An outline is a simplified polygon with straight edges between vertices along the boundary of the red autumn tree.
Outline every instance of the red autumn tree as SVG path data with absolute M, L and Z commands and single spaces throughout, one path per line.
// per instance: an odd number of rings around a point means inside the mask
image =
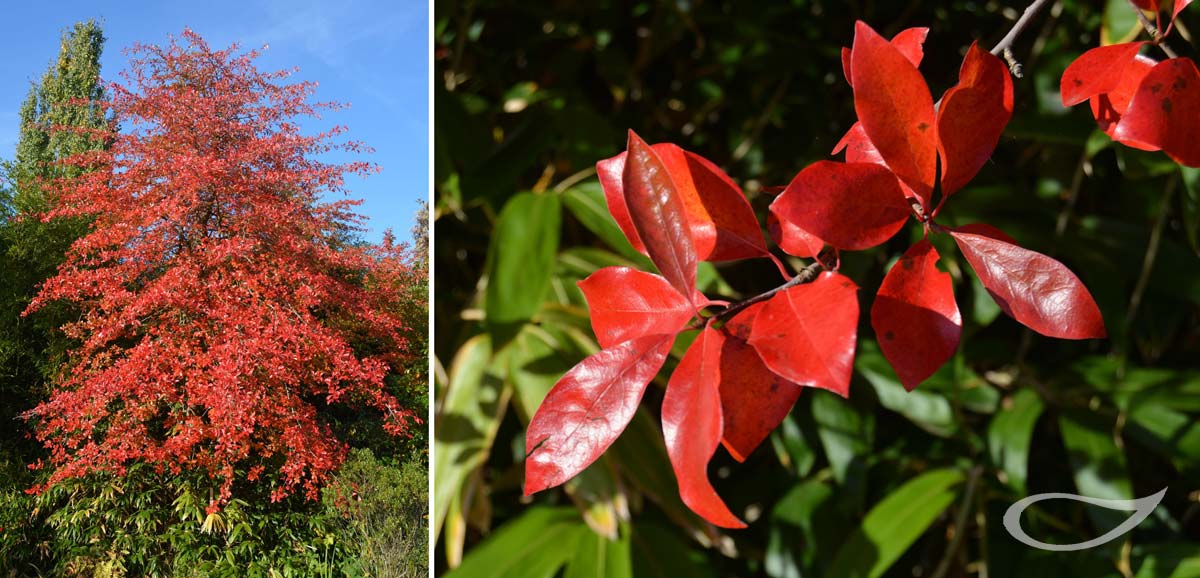
M 352 201 L 321 202 L 322 195 L 344 193 L 344 175 L 373 173 L 375 166 L 365 162 L 326 164 L 315 157 L 330 151 L 365 152 L 362 144 L 335 142 L 343 127 L 313 136 L 303 134 L 297 120 L 337 108 L 337 104 L 309 102 L 316 83 L 287 83 L 288 72 L 261 73 L 253 64 L 258 53 L 210 49 L 199 36 L 187 30 L 164 47 L 135 45 L 124 85 L 111 87 L 112 127 L 90 136 L 112 141 L 110 149 L 82 154 L 60 161 L 89 169 L 82 177 L 49 183 L 57 203 L 42 219 L 85 217 L 93 222 L 88 233 L 74 243 L 57 275 L 46 282 L 28 312 L 57 300 L 72 303 L 82 314 L 63 329 L 76 343 L 47 400 L 30 412 L 40 439 L 51 452 L 48 484 L 95 472 L 121 473 L 133 461 L 149 462 L 165 472 L 198 469 L 220 480 L 220 496 L 210 504 L 210 511 L 229 498 L 235 478 L 272 477 L 274 500 L 301 488 L 312 498 L 346 451 L 318 415 L 322 404 L 342 403 L 372 406 L 383 414 L 387 431 L 400 435 L 419 418 L 385 391 L 384 378 L 406 356 L 401 294 L 408 262 L 396 246 L 364 247 L 346 240 L 359 224 Z

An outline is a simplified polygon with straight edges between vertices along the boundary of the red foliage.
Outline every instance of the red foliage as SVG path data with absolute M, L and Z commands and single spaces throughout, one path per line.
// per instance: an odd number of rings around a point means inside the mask
M 28 412 L 53 459 L 48 484 L 98 471 L 120 472 L 132 461 L 146 461 L 173 473 L 196 468 L 222 480 L 220 495 L 209 508 L 223 504 L 241 470 L 252 481 L 266 468 L 277 472 L 273 500 L 302 488 L 311 498 L 343 458 L 346 449 L 317 415 L 319 406 L 338 402 L 376 407 L 390 432 L 400 435 L 420 419 L 385 391 L 384 377 L 405 358 L 405 326 L 398 313 L 408 267 L 402 246 L 359 247 L 345 241 L 357 222 L 352 201 L 320 202 L 323 193 L 344 193 L 344 175 L 373 173 L 369 163 L 326 164 L 313 158 L 330 150 L 365 151 L 359 143 L 331 143 L 342 127 L 313 137 L 302 134 L 296 121 L 337 105 L 308 103 L 316 83 L 284 83 L 287 72 L 263 73 L 252 65 L 257 53 L 210 49 L 199 36 L 188 31 L 165 47 L 134 46 L 126 86 L 112 86 L 112 129 L 95 137 L 110 139 L 111 149 L 71 157 L 63 162 L 92 169 L 79 178 L 53 182 L 57 204 L 43 219 L 87 217 L 92 224 L 88 233 L 74 243 L 57 275 L 47 281 L 28 311 L 54 301 L 71 302 L 82 314 L 63 330 L 77 342 L 49 400 Z
M 1062 77 L 1060 90 L 1063 106 L 1073 106 L 1087 99 L 1100 128 L 1114 140 L 1133 148 L 1150 151 L 1161 150 L 1178 163 L 1192 167 L 1200 167 L 1200 141 L 1196 137 L 1200 132 L 1200 72 L 1191 58 L 1170 58 L 1158 63 L 1139 52 L 1168 35 L 1178 14 L 1190 4 L 1192 0 L 1177 0 L 1174 4 L 1167 26 L 1163 29 L 1159 2 L 1155 0 L 1141 0 L 1137 3 L 1142 9 L 1156 12 L 1158 23 L 1155 42 L 1132 42 L 1098 47 L 1087 51 L 1068 66 Z
M 667 143 L 649 146 L 631 131 L 626 152 L 596 166 L 613 216 L 632 244 L 648 254 L 663 277 L 621 268 L 604 268 L 580 283 L 592 313 L 592 326 L 603 349 L 570 370 L 548 394 L 527 429 L 526 495 L 561 484 L 591 464 L 626 426 L 647 386 L 659 370 L 676 335 L 689 328 L 701 329 L 669 379 L 662 407 L 663 435 L 684 503 L 715 526 L 744 527 L 715 492 L 707 475 L 708 464 L 721 442 L 736 460 L 744 460 L 788 413 L 803 387 L 818 387 L 848 396 L 860 316 L 857 284 L 838 272 L 839 251 L 865 249 L 887 241 L 913 216 L 925 232 L 951 234 L 991 295 L 1012 318 L 1045 335 L 1070 339 L 1103 338 L 1105 330 L 1098 308 L 1080 281 L 1059 262 L 1023 248 L 994 228 L 978 224 L 949 230 L 934 221 L 946 199 L 970 181 L 990 157 L 1013 112 L 1012 81 L 1005 63 L 973 44 L 966 55 L 956 85 L 945 93 L 937 110 L 919 70 L 927 29 L 908 29 L 889 42 L 860 21 L 852 49 L 843 52 L 842 66 L 853 87 L 858 120 L 836 149 L 846 149 L 846 163 L 820 161 L 803 169 L 772 203 L 767 227 L 783 251 L 818 261 L 777 288 L 711 314 L 702 309 L 720 304 L 695 292 L 696 261 L 741 248 L 743 257 L 769 257 L 739 189 L 710 163 Z M 955 354 L 963 327 L 951 276 L 938 269 L 939 255 L 927 238 L 912 246 L 887 275 L 874 301 L 870 317 L 882 350 L 906 388 L 914 389 Z

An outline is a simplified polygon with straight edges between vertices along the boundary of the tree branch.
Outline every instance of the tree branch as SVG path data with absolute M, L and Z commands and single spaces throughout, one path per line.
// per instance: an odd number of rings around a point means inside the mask
M 1126 0 L 1137 16 L 1146 32 L 1151 36 L 1152 42 L 1156 45 L 1170 58 L 1176 58 L 1177 54 L 1165 43 L 1164 38 L 1157 26 L 1149 21 L 1145 14 L 1137 4 L 1132 0 Z
M 755 304 L 769 299 L 779 292 L 798 285 L 813 281 L 824 267 L 819 257 L 816 261 L 803 269 L 785 283 L 775 288 L 755 296 L 733 304 L 710 318 L 698 320 L 692 323 L 691 328 L 696 329 L 702 328 L 709 322 L 716 320 L 724 320 Z
M 994 46 L 990 52 L 994 55 L 1000 55 L 1011 48 L 1018 36 L 1027 28 L 1031 25 L 1033 19 L 1051 0 L 1034 0 L 1025 10 L 1021 16 L 1006 35 Z M 1010 61 L 1010 67 L 1014 62 Z

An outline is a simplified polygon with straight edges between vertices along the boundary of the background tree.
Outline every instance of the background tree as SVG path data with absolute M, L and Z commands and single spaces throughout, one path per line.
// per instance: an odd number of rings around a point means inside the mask
M 43 179 L 79 172 L 75 168 L 55 163 L 74 154 L 105 147 L 105 142 L 95 142 L 68 129 L 98 129 L 108 126 L 101 103 L 106 95 L 99 74 L 104 37 L 98 22 L 89 21 L 77 23 L 62 34 L 59 55 L 29 92 L 19 111 L 20 122 L 15 159 L 3 164 L 4 178 L 0 194 L 0 497 L 0 524 L 8 530 L 0 550 L 17 567 L 31 559 L 42 558 L 36 545 L 49 538 L 50 529 L 42 524 L 45 514 L 30 519 L 34 501 L 23 492 L 36 481 L 27 466 L 46 454 L 32 438 L 28 424 L 17 417 L 46 396 L 45 380 L 62 357 L 67 342 L 53 330 L 70 316 L 70 306 L 55 306 L 25 318 L 21 316 L 43 282 L 61 265 L 67 248 L 82 234 L 86 223 L 80 219 L 65 219 L 47 224 L 31 216 L 55 202 L 43 187 Z
M 598 349 L 578 282 L 604 266 L 648 267 L 609 216 L 593 166 L 623 150 L 629 128 L 653 143 L 671 142 L 710 159 L 738 182 L 762 222 L 774 197 L 804 166 L 826 159 L 856 119 L 851 88 L 843 77 L 840 48 L 851 45 L 857 18 L 889 38 L 910 27 L 931 27 L 920 68 L 935 96 L 952 86 L 973 39 L 986 49 L 999 43 L 1029 3 L 975 2 L 621 2 L 525 4 L 447 1 L 435 3 L 435 168 L 438 289 L 434 352 L 438 361 L 434 530 L 438 537 L 437 566 L 456 578 L 487 576 L 978 576 L 1164 577 L 1189 575 L 1200 561 L 1197 506 L 1188 492 L 1200 482 L 1200 439 L 1195 430 L 1200 284 L 1196 172 L 1152 154 L 1111 143 L 1085 106 L 1065 110 L 1058 90 L 1065 67 L 1089 48 L 1146 34 L 1127 1 L 1049 1 L 1012 48 L 1025 76 L 1014 80 L 1015 113 L 985 167 L 940 213 L 952 225 L 991 222 L 1031 249 L 1052 255 L 1075 271 L 1095 296 L 1111 337 L 1092 343 L 1051 341 L 1025 330 L 997 308 L 952 244 L 934 239 L 962 310 L 963 340 L 946 367 L 908 394 L 872 338 L 860 339 L 848 400 L 807 387 L 778 430 L 741 464 L 720 449 L 708 471 L 717 491 L 750 527 L 724 532 L 692 516 L 679 500 L 658 419 L 666 378 L 651 385 L 634 420 L 603 457 L 562 489 L 522 496 L 527 424 L 548 390 L 567 370 Z M 1006 507 L 1032 493 L 1063 491 L 1108 498 L 1143 496 L 1170 487 L 1157 515 L 1122 540 L 1082 553 L 1049 553 L 1028 548 L 1010 538 L 999 523 Z M 1072 502 L 1044 502 L 1025 514 L 1026 531 L 1043 540 L 1067 544 L 1102 534 L 1122 519 Z M 698 282 L 707 295 L 735 301 L 777 286 L 777 272 L 763 259 L 699 267 Z M 911 225 L 879 249 L 842 254 L 842 272 L 862 286 L 859 307 L 865 312 L 891 263 L 922 235 Z M 676 341 L 663 375 L 674 369 L 692 336 Z M 1179 15 L 1186 29 L 1196 30 L 1194 6 Z M 1195 54 L 1188 41 L 1169 39 L 1177 53 Z M 788 258 L 791 272 L 808 263 Z M 857 335 L 873 333 L 864 319 Z
M 61 310 L 23 318 L 19 315 L 29 304 L 41 284 L 61 265 L 67 248 L 84 231 L 85 221 L 69 218 L 46 224 L 32 217 L 55 202 L 43 185 L 46 178 L 79 173 L 79 168 L 57 163 L 75 154 L 103 148 L 106 143 L 89 139 L 71 128 L 98 130 L 108 125 L 101 102 L 106 96 L 100 77 L 100 59 L 105 37 L 96 21 L 80 22 L 63 34 L 58 58 L 32 88 L 20 109 L 20 126 L 15 159 L 4 164 L 7 187 L 0 225 L 0 271 L 0 385 L 6 394 L 1 429 L 17 432 L 16 413 L 32 406 L 22 406 L 39 387 L 57 355 L 51 347 L 51 329 L 64 318 Z M 20 439 L 20 435 L 5 435 L 4 440 Z

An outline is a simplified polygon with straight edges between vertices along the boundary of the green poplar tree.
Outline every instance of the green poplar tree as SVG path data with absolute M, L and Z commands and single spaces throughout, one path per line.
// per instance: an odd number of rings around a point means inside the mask
M 107 123 L 102 102 L 106 95 L 99 78 L 101 53 L 105 39 L 96 21 L 79 22 L 63 34 L 58 58 L 49 67 L 39 83 L 34 84 L 20 110 L 20 130 L 15 159 L 4 165 L 9 191 L 5 200 L 7 205 L 0 214 L 4 220 L 0 233 L 0 269 L 3 273 L 0 289 L 0 382 L 9 382 L 3 391 L 12 392 L 14 386 L 27 392 L 30 382 L 40 382 L 39 376 L 52 366 L 48 350 L 50 328 L 58 326 L 52 312 L 32 318 L 22 318 L 21 314 L 41 283 L 52 274 L 63 260 L 67 248 L 82 234 L 87 223 L 58 220 L 48 224 L 29 217 L 49 208 L 54 202 L 39 183 L 45 179 L 67 176 L 79 169 L 55 165 L 56 161 L 74 154 L 107 146 L 84 133 L 53 129 L 59 127 L 99 128 Z M 0 428 L 15 426 L 9 422 Z
M 42 455 L 41 447 L 27 436 L 28 426 L 19 414 L 34 407 L 45 394 L 44 377 L 56 368 L 66 342 L 55 331 L 70 313 L 60 306 L 26 317 L 21 315 L 41 285 L 58 267 L 70 245 L 84 233 L 87 222 L 57 220 L 49 224 L 30 217 L 53 206 L 54 200 L 41 184 L 44 180 L 69 175 L 79 169 L 55 165 L 55 160 L 107 146 L 82 133 L 53 129 L 57 127 L 101 128 L 108 122 L 102 102 L 107 97 L 99 78 L 101 53 L 105 39 L 97 21 L 76 23 L 62 34 L 59 54 L 37 83 L 33 83 L 20 111 L 19 139 L 14 159 L 1 165 L 4 180 L 0 184 L 0 526 L 7 530 L 0 533 L 0 574 L 20 568 L 22 573 L 43 563 L 35 545 L 47 539 L 49 528 L 31 517 L 32 499 L 23 492 L 32 484 L 33 474 L 26 466 Z

